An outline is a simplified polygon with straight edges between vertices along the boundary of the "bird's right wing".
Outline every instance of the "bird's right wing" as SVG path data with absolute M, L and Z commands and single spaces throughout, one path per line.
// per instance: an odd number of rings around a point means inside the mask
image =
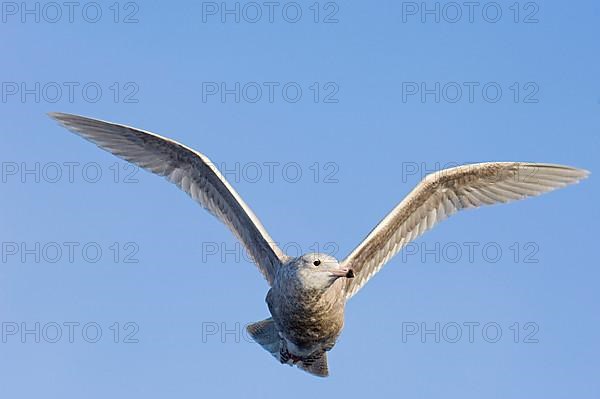
M 288 258 L 271 238 L 259 220 L 213 164 L 206 156 L 170 139 L 148 132 L 122 125 L 70 114 L 58 113 L 48 114 L 68 129 L 117 156 L 135 164 L 153 173 L 163 176 L 185 192 L 227 226 L 245 247 L 269 283 L 272 284 L 277 268 Z
M 443 170 L 429 175 L 398 205 L 376 226 L 356 249 L 342 262 L 343 266 L 353 268 L 355 272 L 355 278 L 346 280 L 346 295 L 349 299 L 376 273 L 382 268 L 384 264 L 407 244 L 444 219 L 462 209 L 507 202 L 541 194 L 579 181 L 588 175 L 588 171 L 560 165 L 511 162 L 494 162 L 468 165 Z

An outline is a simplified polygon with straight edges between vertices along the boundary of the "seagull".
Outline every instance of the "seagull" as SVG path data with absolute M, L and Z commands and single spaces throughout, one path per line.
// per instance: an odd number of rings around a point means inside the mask
M 334 346 L 343 328 L 345 305 L 385 264 L 405 246 L 441 221 L 460 210 L 499 203 L 504 203 L 535 196 L 580 181 L 589 175 L 588 171 L 563 165 L 519 162 L 487 162 L 454 167 L 429 174 L 386 216 L 346 258 L 340 261 L 329 255 L 321 253 L 308 253 L 298 257 L 288 257 L 275 243 L 257 217 L 210 160 L 203 154 L 175 141 L 150 132 L 123 125 L 66 113 L 49 113 L 51 117 L 68 129 L 118 157 L 165 178 L 177 186 L 226 225 L 244 246 L 271 287 L 265 299 L 272 317 L 246 326 L 250 336 L 281 363 L 296 366 L 311 374 L 322 377 L 329 376 L 327 354 Z

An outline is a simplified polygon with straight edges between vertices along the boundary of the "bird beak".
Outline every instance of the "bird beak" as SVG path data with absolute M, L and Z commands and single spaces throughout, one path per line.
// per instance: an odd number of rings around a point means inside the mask
M 340 269 L 332 270 L 331 273 L 333 276 L 338 277 L 354 278 L 355 275 L 353 269 L 349 268 L 342 268 Z

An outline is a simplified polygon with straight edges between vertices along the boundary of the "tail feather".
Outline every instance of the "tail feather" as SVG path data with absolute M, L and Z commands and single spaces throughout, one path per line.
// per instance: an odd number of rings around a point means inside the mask
M 249 324 L 246 328 L 252 338 L 279 361 L 284 364 L 295 365 L 301 369 L 311 374 L 321 377 L 326 377 L 329 373 L 328 368 L 327 355 L 325 351 L 318 352 L 307 357 L 300 358 L 289 353 L 287 348 L 276 327 L 272 318 L 269 318 L 255 323 Z
M 299 367 L 299 368 L 307 372 L 316 376 L 323 377 L 327 377 L 329 374 L 327 358 L 327 352 L 322 352 L 317 355 L 302 360 L 295 364 Z
M 273 355 L 276 359 L 280 361 L 281 340 L 272 317 L 258 322 L 250 324 L 246 327 L 248 332 L 253 339 L 265 349 Z

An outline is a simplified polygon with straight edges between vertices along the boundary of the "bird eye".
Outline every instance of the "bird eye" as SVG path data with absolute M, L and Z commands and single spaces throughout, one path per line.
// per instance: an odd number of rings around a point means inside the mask
M 313 263 L 314 266 L 319 266 L 321 263 L 321 261 L 319 260 L 315 260 Z

